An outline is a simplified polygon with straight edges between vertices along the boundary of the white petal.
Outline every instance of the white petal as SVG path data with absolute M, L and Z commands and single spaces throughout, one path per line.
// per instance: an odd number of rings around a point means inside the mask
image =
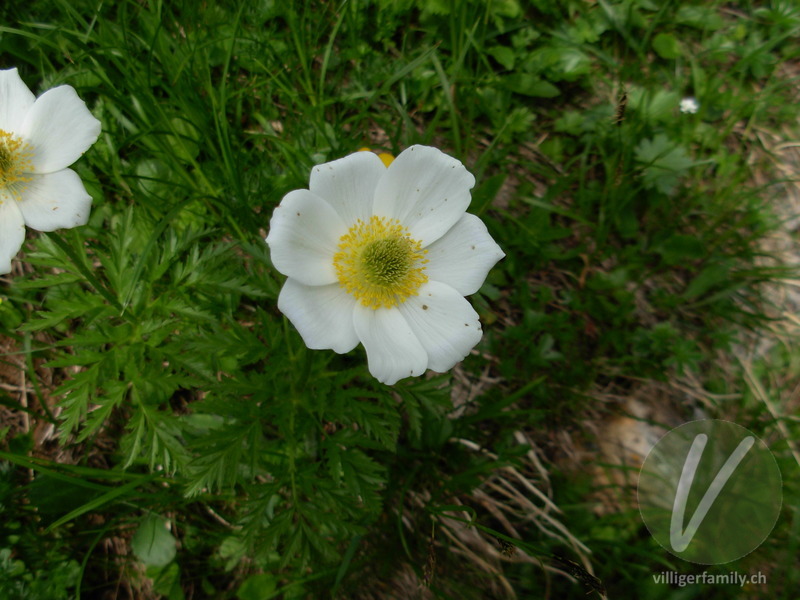
M 61 228 L 70 228 L 83 225 L 87 222 L 90 214 L 92 199 L 85 189 L 79 176 L 69 168 L 60 171 L 43 175 L 33 175 L 31 181 L 27 183 L 18 203 L 26 224 L 33 229 L 41 231 L 51 231 Z
M 471 350 L 481 339 L 482 331 L 478 315 L 466 299 L 457 291 L 445 284 L 434 281 L 430 281 L 421 287 L 417 296 L 410 297 L 399 307 L 399 311 L 403 316 L 414 334 L 419 340 L 428 356 L 428 368 L 438 372 L 445 372 L 467 356 Z
M 17 201 L 6 193 L 0 191 L 0 274 L 10 273 L 11 269 L 11 259 L 15 257 L 24 242 L 25 236 L 25 225 L 23 217 L 17 206 Z
M 425 271 L 430 279 L 447 284 L 465 296 L 475 293 L 483 283 L 489 271 L 505 254 L 491 237 L 484 223 L 474 215 L 465 213 L 459 221 L 442 237 L 428 247 L 426 257 L 429 261 Z
M 20 77 L 16 68 L 0 71 L 0 129 L 10 133 L 17 132 L 21 129 L 26 114 L 35 101 L 35 97 L 25 84 Z
M 350 226 L 358 220 L 368 221 L 372 213 L 373 200 L 379 179 L 388 171 L 379 157 L 371 152 L 364 151 L 354 153 L 343 158 L 314 167 L 311 173 L 309 189 L 334 207 L 344 222 Z
M 32 160 L 34 170 L 38 173 L 48 173 L 64 169 L 77 160 L 97 139 L 101 130 L 101 124 L 91 113 L 72 87 L 66 85 L 50 89 L 36 99 L 27 114 L 19 134 L 35 148 Z
M 421 375 L 426 369 L 428 360 L 426 352 L 397 308 L 386 308 L 372 309 L 357 303 L 354 312 L 354 322 L 356 333 L 366 349 L 370 373 L 382 383 L 392 385 L 402 378 Z
M 278 299 L 278 307 L 289 319 L 299 332 L 308 348 L 315 349 L 331 349 L 338 353 L 345 353 L 353 349 L 359 342 L 353 323 L 353 313 L 356 301 L 354 297 L 347 293 L 338 283 L 324 286 L 306 286 L 290 278 L 285 282 Z
M 322 199 L 307 190 L 301 189 L 288 193 L 274 211 L 270 223 L 270 230 L 266 240 L 270 247 L 272 261 L 278 271 L 306 285 L 327 285 L 337 281 L 333 260 L 340 239 L 348 230 L 334 209 Z
M 475 179 L 458 160 L 445 154 L 436 148 L 424 146 L 411 146 L 400 154 L 388 168 L 377 186 L 373 211 L 375 215 L 398 219 L 411 232 L 411 237 L 422 242 L 423 248 L 438 239 L 458 221 L 464 213 L 471 200 L 470 189 L 475 185 Z

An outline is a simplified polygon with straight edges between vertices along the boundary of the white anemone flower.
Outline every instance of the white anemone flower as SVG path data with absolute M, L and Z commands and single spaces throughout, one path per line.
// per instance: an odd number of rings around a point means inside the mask
M 366 351 L 370 373 L 380 381 L 390 385 L 405 377 L 421 375 L 427 369 L 444 373 L 464 358 L 483 336 L 478 315 L 464 296 L 477 292 L 491 267 L 504 256 L 480 218 L 465 212 L 471 200 L 470 191 L 476 180 L 460 162 L 435 148 L 416 145 L 404 150 L 388 167 L 372 152 L 360 152 L 312 168 L 309 189 L 294 190 L 285 196 L 273 213 L 267 239 L 276 269 L 288 277 L 278 297 L 278 308 L 290 319 L 309 348 L 346 353 L 362 342 Z
M 40 231 L 51 231 L 61 228 L 69 228 L 85 224 L 90 213 L 91 199 L 77 174 L 67 167 L 76 161 L 98 138 L 101 127 L 71 86 L 65 85 L 53 88 L 36 98 L 21 79 L 16 68 L 0 71 L 0 274 L 11 272 L 11 260 L 17 253 L 24 242 L 26 225 Z
M 681 113 L 686 114 L 694 114 L 698 112 L 699 108 L 699 104 L 694 97 L 686 97 L 681 100 L 679 107 Z

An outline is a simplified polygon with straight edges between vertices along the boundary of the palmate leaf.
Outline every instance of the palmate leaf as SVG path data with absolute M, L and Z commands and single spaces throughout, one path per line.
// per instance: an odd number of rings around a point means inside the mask
M 694 163 L 683 146 L 673 142 L 663 134 L 659 134 L 652 138 L 644 139 L 637 146 L 635 150 L 635 158 L 641 164 L 644 187 L 657 190 L 668 195 L 672 193 L 682 177 Z
M 346 507 L 345 499 L 338 499 L 322 492 L 314 498 L 295 505 L 277 506 L 274 517 L 258 536 L 258 544 L 266 543 L 280 557 L 278 563 L 281 567 L 291 564 L 303 567 L 316 564 L 332 562 L 340 556 L 347 541 L 354 536 L 363 534 L 365 530 L 364 526 L 356 523 L 352 517 L 339 509 Z M 255 551 L 261 553 L 262 549 L 258 547 Z
M 242 512 L 239 522 L 251 553 L 264 558 L 278 556 L 281 564 L 303 565 L 318 564 L 336 560 L 354 535 L 363 535 L 366 526 L 376 520 L 381 510 L 381 491 L 385 483 L 384 468 L 360 449 L 345 446 L 342 441 L 349 442 L 349 437 L 336 435 L 326 438 L 320 449 L 323 460 L 311 455 L 296 460 L 293 467 L 289 460 L 271 460 L 269 466 L 269 482 L 265 484 L 243 483 L 249 497 L 241 506 Z M 287 450 L 282 443 L 265 444 L 262 456 L 271 448 L 276 452 Z

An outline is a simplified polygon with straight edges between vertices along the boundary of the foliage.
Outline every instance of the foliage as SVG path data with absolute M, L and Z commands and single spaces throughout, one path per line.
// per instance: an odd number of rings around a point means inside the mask
M 764 6 L 644 0 L 546 1 L 352 0 L 348 2 L 197 2 L 49 0 L 35 3 L 4 2 L 0 10 L 0 67 L 16 66 L 33 90 L 72 84 L 104 125 L 100 141 L 75 165 L 95 201 L 90 223 L 77 230 L 35 235 L 26 248 L 23 270 L 2 283 L 0 334 L 15 345 L 32 388 L 27 404 L 0 389 L 1 403 L 53 424 L 76 464 L 36 457 L 29 434 L 7 430 L 0 503 L 14 506 L 0 532 L 0 596 L 34 598 L 67 598 L 110 586 L 96 568 L 99 540 L 117 534 L 133 551 L 119 567 L 134 587 L 162 597 L 268 598 L 349 597 L 391 577 L 398 553 L 422 575 L 432 521 L 496 470 L 524 460 L 513 432 L 532 429 L 548 445 L 553 431 L 570 430 L 595 409 L 588 392 L 599 387 L 622 391 L 635 379 L 663 381 L 689 373 L 716 386 L 714 361 L 746 330 L 759 331 L 769 320 L 763 285 L 792 272 L 762 250 L 761 242 L 778 223 L 765 201 L 774 191 L 754 184 L 755 131 L 777 129 L 798 117 L 793 86 L 780 67 L 798 57 L 799 10 L 780 0 Z M 343 355 L 308 350 L 275 306 L 282 278 L 271 266 L 263 239 L 272 209 L 287 191 L 307 185 L 311 166 L 366 146 L 396 153 L 413 142 L 437 145 L 462 159 L 478 179 L 470 211 L 481 215 L 507 255 L 473 299 L 486 335 L 460 373 L 471 382 L 486 374 L 497 381 L 454 415 L 452 375 L 406 380 L 389 389 L 369 378 L 362 349 Z M 648 577 L 666 561 L 627 514 L 594 521 L 584 508 L 589 484 L 558 475 L 557 500 L 566 508 L 570 528 L 596 552 L 599 573 L 613 597 L 667 597 Z M 788 490 L 783 549 L 769 549 L 784 574 L 795 569 L 797 490 Z M 484 580 L 449 557 L 440 562 L 463 598 L 482 597 Z M 517 565 L 511 572 L 520 596 L 542 589 L 542 572 Z M 534 529 L 520 530 L 533 547 L 548 555 L 561 549 Z M 554 595 L 585 598 L 582 586 L 554 579 Z M 498 458 L 466 452 L 451 441 L 469 439 Z M 682 115 L 677 106 L 685 95 L 699 99 L 699 113 Z M 475 512 L 474 522 L 493 531 L 500 526 L 490 514 Z M 53 390 L 37 382 L 42 369 L 57 374 Z M 11 482 L 30 469 L 35 480 L 15 491 Z M 764 422 L 763 409 L 748 407 L 751 422 Z M 416 520 L 413 536 L 403 527 L 410 510 Z M 425 505 L 409 510 L 411 496 Z M 717 588 L 715 597 L 738 597 Z

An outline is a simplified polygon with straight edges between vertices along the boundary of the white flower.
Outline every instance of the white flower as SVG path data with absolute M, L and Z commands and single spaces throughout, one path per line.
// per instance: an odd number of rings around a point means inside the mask
M 479 218 L 466 212 L 475 180 L 462 163 L 432 147 L 412 146 L 401 153 L 387 168 L 373 152 L 360 152 L 312 168 L 309 189 L 295 190 L 286 195 L 273 214 L 267 239 L 275 268 L 288 277 L 278 299 L 278 307 L 296 326 L 308 348 L 348 352 L 361 342 L 366 349 L 370 373 L 383 383 L 392 384 L 404 377 L 420 375 L 428 368 L 440 373 L 448 370 L 465 357 L 483 335 L 478 316 L 464 296 L 477 292 L 491 267 L 504 255 Z
M 680 112 L 686 114 L 694 114 L 698 112 L 699 106 L 697 100 L 693 97 L 686 97 L 681 100 L 680 105 Z
M 14 68 L 0 71 L 0 274 L 10 272 L 12 259 L 21 248 L 25 235 L 25 225 L 40 231 L 51 231 L 85 224 L 89 216 L 91 199 L 77 174 L 67 167 L 77 160 L 96 140 L 100 132 L 100 122 L 94 118 L 72 87 L 64 85 L 49 90 L 36 99 Z

